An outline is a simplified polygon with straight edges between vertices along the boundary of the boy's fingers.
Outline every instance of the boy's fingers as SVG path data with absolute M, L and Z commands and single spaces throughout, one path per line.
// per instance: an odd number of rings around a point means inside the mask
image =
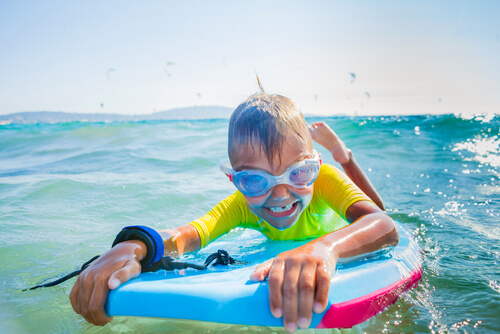
M 269 275 L 269 273 L 272 267 L 274 259 L 271 259 L 259 265 L 251 275 L 250 278 L 251 281 L 256 282 L 262 281 L 266 279 Z
M 74 310 L 77 314 L 80 314 L 79 310 L 79 306 L 77 302 L 77 298 L 79 290 L 78 277 L 77 280 L 70 293 L 69 298 L 72 306 Z
M 308 126 L 308 127 L 310 131 L 314 131 L 317 128 L 321 126 L 322 126 L 322 122 L 315 122 L 309 125 Z
M 298 284 L 299 289 L 298 296 L 298 320 L 297 324 L 301 329 L 305 329 L 309 327 L 311 322 L 313 304 L 315 295 L 316 275 L 316 263 L 307 262 L 302 268 Z
M 283 285 L 282 289 L 283 303 L 283 311 L 284 323 L 285 329 L 289 332 L 294 332 L 297 328 L 297 317 L 299 298 L 299 287 L 298 287 L 301 270 L 301 266 L 294 258 L 289 258 L 286 262 L 285 273 Z
M 284 269 L 284 263 L 282 259 L 278 259 L 272 263 L 273 265 L 268 276 L 268 280 L 269 298 L 271 312 L 274 317 L 279 318 L 283 316 L 282 288 L 283 283 Z
M 94 282 L 94 278 L 89 276 L 89 272 L 85 271 L 80 274 L 81 281 L 80 286 L 80 291 L 78 300 L 80 301 L 79 308 L 80 314 L 89 322 L 94 323 L 88 307 L 92 295 Z
M 112 318 L 107 316 L 104 310 L 104 304 L 106 300 L 109 290 L 104 280 L 99 280 L 98 284 L 94 284 L 94 290 L 93 290 L 89 306 L 89 312 L 93 319 L 93 323 L 97 325 L 104 325 L 112 320 Z
M 133 278 L 137 277 L 140 273 L 141 267 L 138 261 L 133 259 L 127 261 L 125 265 L 120 269 L 113 273 L 110 277 L 107 284 L 109 289 L 116 289 L 120 285 L 125 282 Z
M 330 283 L 331 278 L 327 271 L 322 268 L 323 267 L 318 267 L 316 274 L 316 291 L 314 301 L 313 309 L 315 313 L 322 313 L 326 309 L 328 302 L 328 295 Z

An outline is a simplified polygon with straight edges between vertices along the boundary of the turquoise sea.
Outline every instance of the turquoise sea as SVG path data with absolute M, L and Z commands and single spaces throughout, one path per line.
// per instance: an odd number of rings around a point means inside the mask
M 55 124 L 0 125 L 0 333 L 144 333 L 166 332 L 179 333 L 261 333 L 284 332 L 275 328 L 262 328 L 180 321 L 117 317 L 104 328 L 88 324 L 72 310 L 68 297 L 74 280 L 55 287 L 23 292 L 23 289 L 72 271 L 90 258 L 107 250 L 121 227 L 134 224 L 150 225 L 155 228 L 176 227 L 202 215 L 220 200 L 235 190 L 219 170 L 219 163 L 227 159 L 227 119 L 210 120 L 125 122 L 105 123 L 76 122 Z M 309 118 L 308 122 L 324 120 L 337 132 L 354 154 L 384 199 L 389 214 L 412 230 L 422 250 L 423 262 L 423 278 L 417 288 L 405 294 L 385 312 L 354 328 L 351 333 L 500 333 L 500 115 L 450 115 L 432 116 L 348 117 Z M 327 152 L 318 146 L 325 162 L 335 164 Z

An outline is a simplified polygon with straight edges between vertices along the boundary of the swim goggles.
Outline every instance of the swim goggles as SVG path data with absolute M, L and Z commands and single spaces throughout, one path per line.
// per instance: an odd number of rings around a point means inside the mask
M 319 173 L 321 162 L 320 154 L 314 150 L 314 154 L 312 158 L 303 160 L 292 165 L 280 176 L 274 176 L 266 172 L 259 170 L 245 170 L 236 172 L 226 164 L 220 164 L 220 170 L 229 177 L 229 179 L 236 187 L 236 188 L 246 196 L 253 197 L 261 196 L 266 193 L 274 186 L 280 184 L 287 184 L 295 188 L 302 189 L 311 185 L 316 179 Z

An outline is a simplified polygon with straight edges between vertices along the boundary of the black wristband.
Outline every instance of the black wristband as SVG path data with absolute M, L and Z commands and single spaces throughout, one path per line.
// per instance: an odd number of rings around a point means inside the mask
M 141 260 L 141 266 L 144 268 L 150 267 L 152 263 L 157 262 L 163 255 L 164 251 L 164 247 L 163 240 L 160 235 L 157 231 L 149 227 L 145 226 L 129 226 L 122 229 L 113 242 L 112 247 L 121 242 L 131 240 L 139 240 L 145 243 L 147 248 L 147 252 L 145 258 Z

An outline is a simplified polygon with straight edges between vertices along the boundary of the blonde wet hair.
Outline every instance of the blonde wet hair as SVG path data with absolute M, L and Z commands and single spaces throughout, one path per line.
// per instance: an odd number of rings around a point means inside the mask
M 255 153 L 256 147 L 264 153 L 269 162 L 273 163 L 276 156 L 281 163 L 281 152 L 284 141 L 287 136 L 294 135 L 304 141 L 308 141 L 304 136 L 305 132 L 308 136 L 310 131 L 307 131 L 307 124 L 302 113 L 296 104 L 288 98 L 281 95 L 271 94 L 266 94 L 257 76 L 260 92 L 252 95 L 239 105 L 232 114 L 229 122 L 228 145 L 228 152 L 231 163 L 234 165 L 240 148 L 243 146 L 251 146 Z

